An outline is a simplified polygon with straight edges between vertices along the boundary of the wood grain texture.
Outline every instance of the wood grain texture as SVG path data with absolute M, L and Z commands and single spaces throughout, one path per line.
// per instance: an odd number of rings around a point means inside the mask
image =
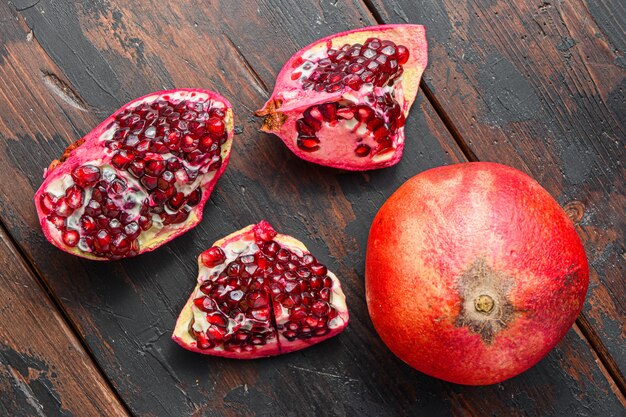
M 626 284 L 625 277 L 626 207 L 626 72 L 625 49 L 626 8 L 623 2 L 610 0 L 554 2 L 517 1 L 499 2 L 477 0 L 460 4 L 454 0 L 441 2 L 392 0 L 372 2 L 383 22 L 419 22 L 427 25 L 431 51 L 425 82 L 431 88 L 471 151 L 481 160 L 497 161 L 518 168 L 534 177 L 557 199 L 574 220 L 587 252 L 591 268 L 590 288 L 583 314 L 585 319 L 598 334 L 593 336 L 601 350 L 605 347 L 623 385 L 626 368 Z
M 128 415 L 123 407 L 79 341 L 68 326 L 17 251 L 4 230 L 0 229 L 0 415 L 16 417 L 23 416 L 70 416 L 74 415 L 105 416 L 124 416 Z
M 463 161 L 463 156 L 427 100 L 419 99 L 407 122 L 408 141 L 403 159 L 397 167 L 369 173 L 344 173 L 308 164 L 293 156 L 278 139 L 257 132 L 260 122 L 248 116 L 263 103 L 283 62 L 296 50 L 321 36 L 373 22 L 367 8 L 359 2 L 302 4 L 296 1 L 195 3 L 191 6 L 153 2 L 104 1 L 79 5 L 72 2 L 17 2 L 11 10 L 0 4 L 0 15 L 12 15 L 0 33 L 4 37 L 0 51 L 0 107 L 10 109 L 0 115 L 0 173 L 11 181 L 0 181 L 0 216 L 61 303 L 130 410 L 138 415 L 381 416 L 404 415 L 529 415 L 554 416 L 572 414 L 618 416 L 623 406 L 604 376 L 585 340 L 572 331 L 544 361 L 528 372 L 508 382 L 491 387 L 467 388 L 431 379 L 407 367 L 384 347 L 369 321 L 364 297 L 363 258 L 369 226 L 379 206 L 401 183 L 418 172 L 434 166 Z M 121 262 L 95 263 L 68 256 L 48 244 L 40 233 L 31 198 L 40 183 L 40 170 L 69 144 L 129 99 L 151 91 L 176 86 L 201 86 L 217 90 L 232 102 L 243 134 L 236 136 L 231 163 L 205 210 L 205 219 L 199 227 L 154 252 Z M 196 256 L 221 236 L 265 217 L 280 231 L 298 237 L 341 278 L 351 311 L 351 324 L 343 334 L 320 345 L 282 357 L 244 362 L 202 356 L 180 349 L 169 338 L 176 316 L 196 282 Z

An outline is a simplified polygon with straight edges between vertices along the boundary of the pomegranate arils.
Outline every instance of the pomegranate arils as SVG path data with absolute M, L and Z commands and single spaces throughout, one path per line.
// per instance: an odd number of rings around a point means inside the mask
M 263 221 L 226 238 L 202 253 L 199 259 L 200 270 L 199 283 L 185 308 L 192 311 L 181 313 L 173 337 L 182 346 L 205 353 L 231 357 L 250 358 L 284 353 L 303 348 L 340 332 L 347 325 L 348 316 L 343 295 L 336 277 L 331 273 L 297 241 L 277 234 L 269 224 Z M 326 279 L 330 282 L 330 287 L 325 287 Z
M 200 217 L 203 190 L 210 191 L 223 170 L 222 152 L 226 158 L 231 144 L 224 150 L 223 145 L 232 137 L 230 105 L 216 94 L 206 91 L 177 90 L 167 94 L 156 93 L 139 99 L 126 105 L 75 145 L 82 152 L 68 154 L 77 156 L 52 167 L 47 174 L 48 178 L 35 197 L 40 217 L 45 216 L 49 223 L 41 223 L 49 240 L 63 249 L 76 247 L 72 252 L 85 257 L 116 259 L 134 255 L 157 246 L 185 231 L 185 227 L 167 228 L 169 224 L 196 224 Z M 47 227 L 57 229 L 62 233 L 48 233 Z M 205 146 L 197 149 L 201 137 Z M 192 210 L 196 210 L 196 216 L 189 216 Z
M 329 49 L 327 52 L 328 58 L 323 58 L 316 62 L 303 60 L 301 65 L 318 66 L 306 79 L 299 76 L 292 79 L 301 79 L 304 88 L 305 83 L 307 89 L 314 89 L 320 91 L 335 92 L 346 86 L 358 91 L 363 81 L 367 83 L 371 82 L 376 78 L 381 87 L 393 80 L 401 65 L 407 62 L 409 57 L 408 49 L 402 45 L 396 46 L 392 41 L 386 41 L 383 48 L 380 40 L 376 38 L 368 38 L 363 45 L 357 43 L 350 45 L 346 44 L 340 49 Z M 361 74 L 364 68 L 363 62 L 369 71 L 358 82 L 356 78 L 345 77 L 346 74 Z
M 324 125 L 333 126 L 346 120 L 354 120 L 360 123 L 354 124 L 350 129 L 354 134 L 354 140 L 359 143 L 365 135 L 370 137 L 378 144 L 376 148 L 378 152 L 393 146 L 389 138 L 395 134 L 396 130 L 404 125 L 404 119 L 399 106 L 390 94 L 386 93 L 380 100 L 375 99 L 373 108 L 366 104 L 359 104 L 355 106 L 351 104 L 340 104 L 333 102 L 329 102 L 310 107 L 303 113 L 303 118 L 296 121 L 296 129 L 298 133 L 297 144 L 300 149 L 309 152 L 317 151 L 320 147 L 320 140 L 317 135 Z M 354 150 L 356 157 L 365 157 L 370 155 L 372 147 L 366 144 L 357 144 Z M 365 133 L 357 133 L 363 124 L 366 128 Z

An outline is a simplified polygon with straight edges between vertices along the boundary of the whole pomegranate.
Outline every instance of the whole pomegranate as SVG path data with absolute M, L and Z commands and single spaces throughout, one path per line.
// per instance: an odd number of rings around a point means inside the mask
M 277 78 L 273 94 L 263 108 L 254 114 L 265 117 L 262 130 L 278 135 L 293 153 L 306 160 L 323 165 L 349 170 L 366 170 L 391 166 L 400 160 L 404 144 L 404 126 L 410 107 L 416 96 L 421 76 L 427 62 L 427 47 L 424 27 L 419 25 L 381 25 L 340 33 L 321 39 L 297 52 L 284 66 Z
M 204 205 L 228 162 L 233 134 L 233 113 L 230 105 L 224 98 L 208 90 L 179 89 L 153 93 L 134 100 L 119 109 L 84 137 L 69 147 L 59 161 L 54 161 L 44 174 L 45 180 L 35 195 L 35 204 L 43 232 L 49 241 L 61 249 L 76 255 L 96 260 L 119 259 L 150 251 L 190 229 L 200 222 Z
M 198 283 L 180 314 L 172 338 L 184 348 L 204 354 L 242 359 L 247 359 L 277 355 L 305 348 L 338 334 L 347 326 L 349 317 L 344 295 L 337 277 L 308 252 L 302 243 L 289 236 L 277 234 L 268 222 L 262 221 L 223 238 L 199 256 L 199 268 Z
M 407 181 L 384 204 L 373 221 L 369 236 L 366 259 L 366 297 L 371 318 L 381 338 L 398 357 L 416 369 L 432 376 L 456 383 L 472 385 L 494 384 L 517 375 L 534 365 L 551 350 L 570 328 L 582 308 L 588 284 L 588 267 L 584 249 L 570 220 L 552 197 L 534 180 L 515 169 L 494 163 L 466 163 L 427 170 Z

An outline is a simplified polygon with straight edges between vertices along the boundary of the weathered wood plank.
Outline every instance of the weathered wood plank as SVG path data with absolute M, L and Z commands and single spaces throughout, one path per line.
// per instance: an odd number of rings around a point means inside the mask
M 0 229 L 0 416 L 47 416 L 58 415 L 123 416 L 128 414 L 75 335 L 69 327 L 11 242 L 4 229 Z
M 393 0 L 373 2 L 384 22 L 421 22 L 427 24 L 431 50 L 429 66 L 425 79 L 471 150 L 481 159 L 501 162 L 519 168 L 536 178 L 572 214 L 585 245 L 592 269 L 590 290 L 583 315 L 598 333 L 598 341 L 604 344 L 623 374 L 626 369 L 626 287 L 623 278 L 626 229 L 625 210 L 626 146 L 626 76 L 624 32 L 626 25 L 626 9 L 623 2 L 610 0 L 596 1 L 543 2 L 525 1 L 496 2 L 479 0 L 460 4 L 455 1 L 438 2 Z
M 22 96 L 19 102 L 1 98 L 0 106 L 13 109 L 0 117 L 0 173 L 13 180 L 0 182 L 0 213 L 16 240 L 33 261 L 78 327 L 107 375 L 134 413 L 158 415 L 416 415 L 481 415 L 487 410 L 496 415 L 557 415 L 594 407 L 605 415 L 619 415 L 621 407 L 585 341 L 572 332 L 539 366 L 507 383 L 487 388 L 465 388 L 437 381 L 415 372 L 395 358 L 382 344 L 370 324 L 363 294 L 363 256 L 370 222 L 383 200 L 408 177 L 433 166 L 461 161 L 463 156 L 429 104 L 420 98 L 408 122 L 409 139 L 404 160 L 396 167 L 366 174 L 343 173 L 307 164 L 290 154 L 278 140 L 255 132 L 260 123 L 247 117 L 263 103 L 281 65 L 296 49 L 326 34 L 362 25 L 372 17 L 360 3 L 342 5 L 347 11 L 332 4 L 306 5 L 295 2 L 226 2 L 189 8 L 179 4 L 106 2 L 83 4 L 44 1 L 20 13 L 26 20 L 0 36 L 15 36 L 6 43 L 0 70 L 7 97 Z M 58 252 L 41 237 L 30 197 L 40 183 L 39 171 L 67 145 L 128 99 L 162 87 L 199 85 L 219 91 L 233 102 L 238 120 L 245 132 L 236 137 L 232 161 L 205 211 L 205 219 L 199 227 L 153 253 L 116 263 L 92 263 Z M 176 316 L 195 283 L 195 256 L 220 236 L 265 217 L 280 230 L 295 235 L 337 271 L 344 285 L 352 315 L 350 327 L 341 336 L 306 350 L 277 358 L 248 362 L 206 357 L 182 350 L 168 339 Z M 52 89 L 40 79 L 41 70 L 72 87 Z M 75 100 L 60 99 L 59 92 L 75 90 Z M 25 41 L 29 28 L 34 28 L 31 43 Z M 15 2 L 20 10 L 27 2 Z

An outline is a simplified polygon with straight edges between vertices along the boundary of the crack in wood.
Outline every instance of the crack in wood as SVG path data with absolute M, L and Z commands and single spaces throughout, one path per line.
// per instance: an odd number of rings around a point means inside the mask
M 42 78 L 46 87 L 65 102 L 76 109 L 83 111 L 87 111 L 88 107 L 83 99 L 65 82 L 56 75 L 50 72 L 42 71 Z
M 269 97 L 270 91 L 268 87 L 253 67 L 245 57 L 239 50 L 236 45 L 230 37 L 226 33 L 224 35 L 231 47 L 234 51 L 236 56 L 242 64 L 251 77 L 254 82 L 255 82 L 256 86 L 260 88 L 260 93 L 266 97 Z

